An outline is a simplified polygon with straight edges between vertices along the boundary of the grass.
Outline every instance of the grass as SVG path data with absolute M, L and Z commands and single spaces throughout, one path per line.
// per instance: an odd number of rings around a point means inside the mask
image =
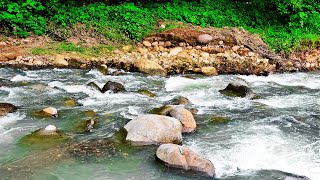
M 76 45 L 72 43 L 67 43 L 64 42 L 60 43 L 56 43 L 51 45 L 47 45 L 44 47 L 36 47 L 31 50 L 32 55 L 41 55 L 69 53 L 75 53 L 79 55 L 91 57 L 96 57 L 107 54 L 114 50 L 115 48 L 114 46 L 108 45 L 99 45 L 90 47 L 86 47 L 78 45 Z

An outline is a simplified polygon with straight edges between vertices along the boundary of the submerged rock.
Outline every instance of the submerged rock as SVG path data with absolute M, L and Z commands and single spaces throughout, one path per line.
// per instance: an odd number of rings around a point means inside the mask
M 233 96 L 244 97 L 250 99 L 256 98 L 254 97 L 256 96 L 255 94 L 248 86 L 244 81 L 238 81 L 240 80 L 233 82 L 228 84 L 228 85 L 225 89 L 218 91 L 221 93 L 227 96 Z
M 18 108 L 14 105 L 9 103 L 0 103 L 0 116 L 4 116 L 8 114 L 9 113 L 15 112 L 17 109 Z
M 104 64 L 103 64 L 99 66 L 98 65 L 97 70 L 103 74 L 104 75 L 108 75 L 109 69 L 108 71 L 108 66 Z
M 110 81 L 109 81 L 103 86 L 102 90 L 96 83 L 92 82 L 90 82 L 87 86 L 91 87 L 92 88 L 101 92 L 101 93 L 105 93 L 107 91 L 111 91 L 115 93 L 121 92 L 125 92 L 126 91 L 125 87 L 121 84 L 116 82 Z
M 186 109 L 182 107 L 175 107 L 170 113 L 171 116 L 179 120 L 181 123 L 183 127 L 182 130 L 182 132 L 192 132 L 196 130 L 196 122 L 191 112 Z
M 141 90 L 136 91 L 140 94 L 150 97 L 155 97 L 156 95 L 150 91 L 145 89 L 141 89 Z
M 125 87 L 121 84 L 116 82 L 110 81 L 108 81 L 103 87 L 101 91 L 103 93 L 110 90 L 111 91 L 115 93 L 121 92 L 125 92 L 126 91 Z
M 146 114 L 148 115 L 141 115 L 128 122 L 124 127 L 127 132 L 126 142 L 127 141 L 132 145 L 136 146 L 151 145 L 156 145 L 166 143 L 173 143 L 180 144 L 182 140 L 182 126 L 179 120 L 171 117 L 159 115 Z
M 73 99 L 68 99 L 64 101 L 64 106 L 68 107 L 72 107 L 77 106 L 77 102 Z
M 177 97 L 172 100 L 172 104 L 177 105 L 185 105 L 190 104 L 190 102 L 188 98 L 181 96 L 179 96 Z
M 167 105 L 163 106 L 159 108 L 155 108 L 151 109 L 149 113 L 154 114 L 162 115 L 166 116 L 173 110 L 174 106 L 172 105 Z
M 67 140 L 71 139 L 64 134 L 58 129 L 53 125 L 48 125 L 47 127 L 39 129 L 28 135 L 22 138 L 19 142 L 21 144 L 26 145 L 37 148 L 44 149 L 59 145 L 63 143 L 69 141 Z
M 210 160 L 204 158 L 192 151 L 190 148 L 178 145 L 172 144 L 163 144 L 161 145 L 160 145 L 156 152 L 156 156 L 160 161 L 164 162 L 166 166 L 170 167 L 179 168 L 185 170 L 189 170 L 194 171 L 201 174 L 201 175 L 206 176 L 213 177 L 215 174 L 215 168 L 213 164 Z
M 97 90 L 101 92 L 101 88 L 95 83 L 93 82 L 91 82 L 86 85 L 92 88 L 92 89 Z
M 95 111 L 93 110 L 88 110 L 84 112 L 85 116 L 88 117 L 95 117 L 97 115 Z
M 58 117 L 58 112 L 56 108 L 52 107 L 48 107 L 38 112 L 36 112 L 33 114 L 37 116 L 48 117 Z
M 86 125 L 84 129 L 85 132 L 92 132 L 96 124 L 97 123 L 93 120 L 91 119 L 86 121 Z
M 43 129 L 40 129 L 39 134 L 40 135 L 59 135 L 58 133 L 58 129 L 53 125 L 49 125 Z

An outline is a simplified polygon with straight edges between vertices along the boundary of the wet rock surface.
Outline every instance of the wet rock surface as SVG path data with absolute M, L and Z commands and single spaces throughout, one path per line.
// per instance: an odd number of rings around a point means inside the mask
M 125 87 L 121 84 L 116 82 L 110 81 L 108 81 L 103 87 L 101 90 L 102 93 L 105 93 L 106 91 L 110 91 L 114 93 L 123 92 L 127 91 L 126 90 Z
M 181 123 L 183 127 L 182 132 L 192 132 L 196 130 L 196 122 L 191 112 L 186 109 L 182 107 L 175 107 L 170 113 L 171 116 L 179 120 Z
M 256 97 L 255 93 L 251 90 L 245 82 L 239 80 L 228 84 L 228 85 L 225 89 L 218 91 L 221 93 L 228 96 L 233 96 L 244 97 L 250 99 L 252 99 Z
M 124 127 L 128 133 L 126 139 L 131 145 L 137 146 L 152 145 L 156 145 L 166 143 L 173 143 L 180 144 L 182 141 L 182 136 L 181 134 L 182 130 L 182 126 L 179 120 L 167 116 L 147 114 L 148 115 L 141 115 L 127 123 Z
M 12 113 L 16 111 L 17 109 L 18 108 L 14 105 L 9 103 L 0 103 L 0 117 L 3 116 L 7 115 L 8 113 Z
M 199 173 L 200 175 L 205 176 L 213 177 L 215 174 L 215 168 L 213 164 L 210 160 L 204 158 L 192 151 L 190 148 L 178 145 L 172 144 L 164 144 L 160 145 L 156 152 L 156 156 L 160 161 L 164 162 L 166 166 L 183 169 L 184 170 L 189 170 L 194 171 Z

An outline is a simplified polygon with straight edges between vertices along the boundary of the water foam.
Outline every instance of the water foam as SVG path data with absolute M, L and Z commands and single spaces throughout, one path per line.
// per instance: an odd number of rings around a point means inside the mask
M 295 75 L 289 74 L 275 74 L 267 76 L 261 76 L 251 75 L 247 76 L 243 75 L 237 77 L 243 79 L 248 82 L 253 83 L 257 85 L 263 85 L 264 83 L 268 83 L 272 82 L 283 86 L 290 86 L 305 87 L 311 89 L 320 89 L 320 75 L 301 73 L 295 73 Z
M 226 133 L 237 132 L 231 136 L 231 138 L 222 142 L 215 142 L 214 136 L 211 141 L 201 142 L 196 142 L 192 141 L 188 143 L 191 147 L 193 149 L 205 155 L 215 164 L 217 176 L 218 178 L 230 176 L 249 170 L 278 170 L 295 174 L 306 176 L 314 180 L 320 179 L 320 156 L 314 150 L 320 148 L 320 143 L 312 143 L 302 135 L 297 134 L 289 135 L 282 132 L 277 125 L 264 125 L 252 123 L 249 127 L 239 127 L 239 129 L 232 127 Z

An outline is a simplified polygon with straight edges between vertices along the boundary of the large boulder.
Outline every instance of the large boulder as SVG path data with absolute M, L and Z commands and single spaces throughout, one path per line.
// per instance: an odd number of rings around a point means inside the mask
M 164 68 L 160 66 L 157 62 L 142 58 L 134 61 L 134 67 L 138 68 L 139 71 L 148 75 L 156 75 L 165 76 L 166 74 L 166 72 Z
M 4 116 L 8 114 L 9 113 L 11 113 L 17 110 L 17 107 L 12 104 L 8 103 L 0 103 L 0 116 Z
M 121 92 L 125 92 L 126 91 L 125 87 L 121 84 L 116 82 L 108 81 L 103 87 L 101 91 L 103 93 L 110 90 L 111 91 L 115 93 Z
M 191 112 L 186 109 L 178 106 L 174 108 L 170 113 L 171 116 L 179 120 L 181 123 L 183 127 L 182 132 L 192 132 L 196 130 L 196 122 Z
M 205 176 L 213 177 L 215 174 L 215 168 L 213 164 L 210 160 L 204 158 L 192 151 L 190 148 L 178 145 L 172 144 L 163 144 L 161 145 L 160 145 L 156 152 L 156 155 L 159 160 L 165 163 L 166 166 L 170 167 L 179 168 L 185 170 L 191 170 L 201 174 Z
M 253 99 L 255 96 L 255 94 L 248 86 L 244 81 L 237 80 L 237 81 L 228 84 L 228 85 L 225 89 L 218 91 L 221 93 L 228 96 L 233 96 L 244 97 L 249 99 Z
M 171 143 L 180 144 L 182 141 L 182 126 L 179 120 L 171 117 L 159 115 L 148 114 L 146 115 L 141 115 L 137 117 L 129 122 L 124 126 L 127 132 L 126 140 L 132 145 L 136 146 L 151 145 L 156 145 L 166 143 Z

